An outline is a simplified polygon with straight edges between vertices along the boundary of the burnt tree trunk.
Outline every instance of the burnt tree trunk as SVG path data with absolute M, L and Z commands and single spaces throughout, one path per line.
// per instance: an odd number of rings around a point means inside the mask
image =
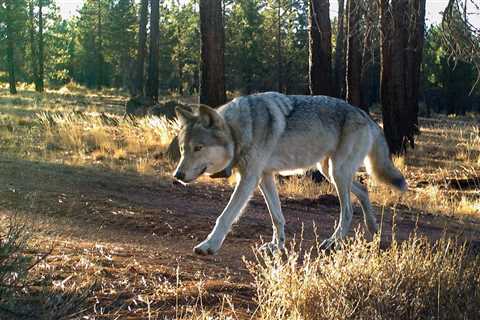
M 414 147 L 414 137 L 418 132 L 418 90 L 421 58 L 423 47 L 424 19 L 425 15 L 425 0 L 395 0 L 390 3 L 386 0 L 382 0 L 380 9 L 381 29 L 381 101 L 385 135 L 391 152 L 395 154 L 405 153 L 408 146 Z
M 226 102 L 225 81 L 224 58 L 224 33 L 222 3 L 221 0 L 200 0 L 200 21 L 201 43 L 201 69 L 200 92 L 200 103 L 208 105 L 212 107 L 218 107 Z
M 43 6 L 43 0 L 39 0 L 38 5 L 38 43 L 38 62 L 37 64 L 38 68 L 38 72 L 36 81 L 35 86 L 36 91 L 40 92 L 44 92 L 44 38 L 43 31 L 44 27 Z
M 16 86 L 15 67 L 15 42 L 14 33 L 15 35 L 14 26 L 14 17 L 15 13 L 13 11 L 12 5 L 12 1 L 6 1 L 5 10 L 6 8 L 6 32 L 7 40 L 6 38 L 7 46 L 6 50 L 7 58 L 9 86 L 9 90 L 10 94 L 16 94 L 17 92 Z
M 335 93 L 337 97 L 341 98 L 345 97 L 345 47 L 344 28 L 344 0 L 338 0 L 338 15 L 336 44 L 334 66 L 335 88 L 336 92 Z
M 144 95 L 144 77 L 145 63 L 146 49 L 147 31 L 148 9 L 148 0 L 141 0 L 139 12 L 139 21 L 138 42 L 137 55 L 136 70 L 135 83 L 133 87 L 133 95 Z
M 159 81 L 159 19 L 160 15 L 159 8 L 159 0 L 151 0 L 150 30 L 149 62 L 148 67 L 148 78 L 147 82 L 146 95 L 154 102 L 158 101 Z
M 331 27 L 329 15 L 329 0 L 309 0 L 309 13 L 308 17 L 309 29 L 309 86 L 311 95 L 332 95 L 332 90 L 331 49 Z
M 355 106 L 365 108 L 364 106 L 361 106 L 361 85 L 362 62 L 361 39 L 360 25 L 361 15 L 360 8 L 357 0 L 347 0 L 347 38 L 348 36 L 347 45 L 347 54 L 346 73 L 347 77 L 346 100 L 351 104 Z

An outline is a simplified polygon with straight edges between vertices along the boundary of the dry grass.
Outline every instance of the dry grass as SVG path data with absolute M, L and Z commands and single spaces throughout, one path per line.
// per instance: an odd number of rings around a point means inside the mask
M 409 191 L 400 197 L 397 193 L 390 192 L 384 187 L 370 183 L 371 199 L 378 204 L 387 205 L 395 205 L 400 203 L 418 211 L 460 217 L 477 217 L 480 213 L 480 165 L 478 161 L 480 157 L 480 129 L 475 121 L 460 121 L 456 122 L 441 117 L 423 122 L 421 129 L 422 133 L 418 138 L 416 148 L 403 157 L 393 159 L 396 165 L 406 177 L 409 184 Z
M 263 320 L 280 319 L 316 319 L 477 319 L 480 301 L 480 258 L 467 255 L 467 246 L 445 238 L 434 244 L 430 243 L 427 239 L 415 236 L 402 243 L 393 243 L 389 250 L 381 250 L 378 238 L 372 242 L 366 242 L 362 237 L 357 235 L 356 240 L 348 242 L 342 250 L 328 253 L 311 250 L 304 253 L 295 248 L 289 250 L 288 259 L 278 255 L 273 256 L 259 252 L 256 261 L 248 264 L 257 289 L 258 311 L 258 318 Z
M 41 136 L 45 141 L 46 145 L 57 154 L 62 151 L 77 164 L 83 163 L 88 165 L 93 161 L 100 162 L 111 167 L 119 167 L 119 163 L 124 167 L 129 164 L 132 169 L 142 174 L 154 174 L 156 163 L 154 156 L 163 153 L 176 132 L 176 123 L 169 121 L 164 118 L 150 117 L 139 119 L 124 119 L 113 115 L 93 113 L 38 113 L 38 122 L 41 127 Z
M 477 257 L 469 255 L 465 246 L 445 238 L 434 244 L 423 238 L 415 237 L 382 250 L 378 239 L 369 244 L 360 236 L 348 243 L 343 250 L 329 253 L 291 248 L 288 258 L 257 253 L 258 261 L 248 263 L 257 293 L 258 308 L 253 317 L 266 320 L 286 319 L 477 319 L 480 302 L 480 262 Z M 0 92 L 0 151 L 5 155 L 78 166 L 105 166 L 112 170 L 131 170 L 145 176 L 168 175 L 174 166 L 161 156 L 177 129 L 176 124 L 153 117 L 132 120 L 121 117 L 124 96 L 114 91 L 95 92 L 74 84 L 70 84 L 58 90 L 50 90 L 41 96 L 25 86 L 18 96 L 10 96 L 3 88 Z M 32 276 L 43 280 L 44 287 L 28 292 L 31 297 L 47 297 L 40 319 L 52 319 L 57 315 L 76 314 L 77 318 L 94 319 L 155 319 L 165 314 L 167 308 L 172 319 L 238 319 L 249 318 L 236 313 L 234 304 L 226 293 L 220 302 L 212 302 L 209 289 L 210 284 L 201 277 L 182 273 L 180 264 L 176 273 L 161 265 L 151 265 L 147 258 L 153 253 L 125 246 L 99 243 L 82 243 L 63 237 L 48 258 L 31 270 Z M 416 149 L 405 156 L 394 159 L 395 165 L 406 175 L 410 188 L 406 194 L 400 195 L 368 181 L 371 198 L 376 206 L 405 206 L 404 211 L 432 213 L 462 218 L 476 218 L 480 212 L 480 127 L 470 119 L 436 118 L 420 120 L 422 134 L 418 137 Z M 314 199 L 325 193 L 335 194 L 333 187 L 327 183 L 317 184 L 303 177 L 291 177 L 280 184 L 281 196 Z M 47 248 L 51 243 L 49 236 L 31 244 L 35 248 Z M 125 208 L 111 214 L 130 214 Z
M 279 183 L 279 192 L 283 195 L 288 197 L 313 199 L 323 194 L 334 194 L 335 192 L 333 185 L 327 182 L 317 183 L 312 180 L 302 175 L 300 176 L 291 176 Z

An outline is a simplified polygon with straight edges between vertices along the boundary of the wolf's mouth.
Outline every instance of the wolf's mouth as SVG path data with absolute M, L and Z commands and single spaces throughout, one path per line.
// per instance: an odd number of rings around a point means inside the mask
M 199 173 L 197 176 L 191 179 L 187 180 L 186 179 L 180 180 L 176 180 L 178 181 L 182 184 L 186 185 L 195 180 L 199 177 L 204 173 L 206 172 L 207 168 L 207 166 L 205 166 Z
M 200 172 L 198 175 L 198 177 L 202 175 L 206 172 L 207 168 L 207 166 L 205 166 Z

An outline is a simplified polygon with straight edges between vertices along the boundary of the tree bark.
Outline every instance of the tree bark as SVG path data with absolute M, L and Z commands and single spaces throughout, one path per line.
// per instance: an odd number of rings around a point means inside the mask
M 15 68 L 15 57 L 14 53 L 15 49 L 14 28 L 14 14 L 12 6 L 12 1 L 8 0 L 10 1 L 6 1 L 6 24 L 7 46 L 6 50 L 7 56 L 7 61 L 9 76 L 9 91 L 12 95 L 17 93 L 16 85 Z
M 96 75 L 95 84 L 99 91 L 104 84 L 104 65 L 103 48 L 103 44 L 102 11 L 102 1 L 97 0 L 98 5 L 97 8 L 97 31 L 95 47 L 96 53 L 95 52 L 96 62 L 96 72 L 95 77 Z
M 418 112 L 418 99 L 419 99 L 421 80 L 420 82 L 421 70 L 421 66 L 423 55 L 424 38 L 425 28 L 425 12 L 426 0 L 411 0 L 409 5 L 411 11 L 409 25 L 407 48 L 406 52 L 407 68 L 407 86 L 406 90 L 407 100 L 407 104 L 412 106 L 412 111 L 411 115 L 415 115 L 411 120 L 414 124 L 417 131 L 418 129 L 418 120 L 417 116 Z
M 159 5 L 159 0 L 151 0 L 150 31 L 149 63 L 148 68 L 148 77 L 146 91 L 146 95 L 154 102 L 158 102 L 159 90 L 159 18 L 160 14 Z
M 346 100 L 351 104 L 367 110 L 365 106 L 361 106 L 361 88 L 360 84 L 361 82 L 362 64 L 361 41 L 360 25 L 361 15 L 360 8 L 357 0 L 347 0 L 347 20 L 348 18 L 347 33 L 348 38 L 347 45 L 347 57 L 346 70 L 347 77 Z
M 44 27 L 43 6 L 43 0 L 39 0 L 38 5 L 39 9 L 38 14 L 38 24 L 39 28 L 38 33 L 38 68 L 37 81 L 35 86 L 37 92 L 44 92 L 44 40 L 43 31 Z
M 225 81 L 224 58 L 224 31 L 222 9 L 222 5 L 221 0 L 200 0 L 200 21 L 201 43 L 201 62 L 200 99 L 200 103 L 208 105 L 212 107 L 218 107 L 226 102 Z
M 382 0 L 380 9 L 381 29 L 381 92 L 382 112 L 385 135 L 391 152 L 395 154 L 405 153 L 408 146 L 414 147 L 414 137 L 418 132 L 418 90 L 423 42 L 425 7 L 425 0 L 397 0 L 390 3 L 386 0 Z
M 362 62 L 360 80 L 360 105 L 367 113 L 369 110 L 369 105 L 371 104 L 372 84 L 374 77 L 374 64 L 373 57 L 371 53 L 372 48 L 371 47 L 369 34 L 365 34 L 364 37 L 362 47 L 362 52 L 361 56 Z
M 29 13 L 29 36 L 31 55 L 31 66 L 33 81 L 35 85 L 36 90 L 39 91 L 37 90 L 38 80 L 38 74 L 37 59 L 38 61 L 37 53 L 37 49 L 35 37 L 35 26 L 34 5 L 33 0 L 28 1 Z
M 281 29 L 282 25 L 281 4 L 281 0 L 277 0 L 277 38 L 276 36 L 277 44 L 277 91 L 279 92 L 283 92 L 284 83 L 283 74 L 283 68 L 282 45 L 282 31 Z
M 148 9 L 148 0 L 141 0 L 139 14 L 139 21 L 138 42 L 137 55 L 136 72 L 135 83 L 133 87 L 134 89 L 133 95 L 144 95 L 144 77 L 145 63 L 146 49 L 147 31 Z
M 332 95 L 331 48 L 331 27 L 329 15 L 329 0 L 309 0 L 309 13 L 308 17 L 309 29 L 309 86 L 311 95 Z
M 345 56 L 344 19 L 344 0 L 338 0 L 337 35 L 336 39 L 335 60 L 335 69 L 334 71 L 336 96 L 340 98 L 345 98 L 345 69 L 346 71 L 345 62 Z

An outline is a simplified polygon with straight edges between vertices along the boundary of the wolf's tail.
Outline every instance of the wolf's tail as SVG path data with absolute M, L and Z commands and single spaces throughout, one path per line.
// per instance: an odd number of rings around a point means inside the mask
M 375 180 L 389 185 L 403 192 L 407 190 L 407 184 L 405 179 L 401 172 L 395 167 L 390 157 L 387 143 L 382 133 L 379 132 L 367 157 L 365 163 L 367 171 Z

